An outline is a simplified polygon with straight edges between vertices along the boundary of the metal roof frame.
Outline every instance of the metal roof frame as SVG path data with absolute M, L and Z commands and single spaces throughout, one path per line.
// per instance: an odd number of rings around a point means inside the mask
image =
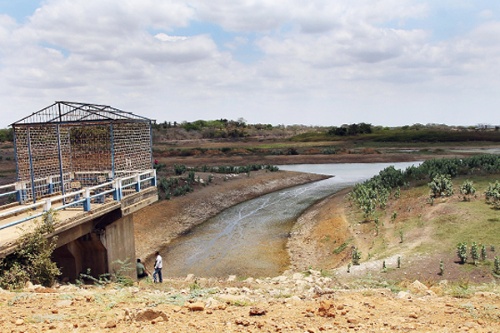
M 64 101 L 56 101 L 55 103 L 38 111 L 11 124 L 12 127 L 37 124 L 53 124 L 91 122 L 113 122 L 117 121 L 134 122 L 154 122 L 154 120 L 128 112 L 106 105 L 95 104 Z

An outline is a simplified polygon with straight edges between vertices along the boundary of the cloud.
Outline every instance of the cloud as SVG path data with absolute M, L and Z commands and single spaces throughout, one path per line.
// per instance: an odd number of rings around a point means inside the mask
M 403 0 L 357 1 L 301 0 L 218 0 L 166 1 L 144 0 L 100 1 L 94 0 L 45 0 L 29 19 L 20 23 L 5 14 L 0 14 L 0 98 L 15 109 L 7 116 L 14 117 L 16 113 L 30 113 L 57 100 L 73 100 L 112 105 L 161 120 L 187 120 L 243 117 L 250 122 L 323 124 L 337 122 L 440 122 L 447 117 L 456 123 L 455 113 L 479 101 L 485 111 L 475 115 L 486 117 L 498 104 L 495 91 L 500 88 L 497 79 L 500 66 L 500 27 L 497 8 L 476 3 L 463 7 L 452 1 L 439 7 L 432 1 Z M 454 21 L 438 22 L 438 12 L 448 8 L 463 16 L 461 22 L 468 20 L 466 33 L 462 28 L 436 39 L 436 23 L 453 29 Z M 439 111 L 452 108 L 454 113 Z M 465 117 L 459 121 L 476 121 Z

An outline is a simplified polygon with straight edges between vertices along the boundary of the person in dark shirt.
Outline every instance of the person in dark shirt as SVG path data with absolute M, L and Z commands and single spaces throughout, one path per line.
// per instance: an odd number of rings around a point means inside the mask
M 148 276 L 149 276 L 149 272 L 146 269 L 144 265 L 141 261 L 138 257 L 136 265 L 137 278 L 140 279 L 144 278 Z

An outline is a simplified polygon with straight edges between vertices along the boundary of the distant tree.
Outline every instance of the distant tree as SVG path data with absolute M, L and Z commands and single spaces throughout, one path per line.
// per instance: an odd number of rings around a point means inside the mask
M 357 124 L 352 124 L 348 126 L 348 135 L 355 136 L 353 135 L 358 135 L 359 133 L 359 125 Z
M 0 129 L 0 142 L 4 142 L 8 141 L 12 142 L 13 140 L 13 130 L 11 129 Z
M 327 133 L 328 135 L 343 136 L 355 136 L 361 134 L 367 134 L 372 133 L 372 125 L 370 124 L 364 123 L 360 123 L 358 124 L 354 123 L 349 125 L 345 124 L 339 127 L 334 126 L 329 129 Z
M 368 134 L 372 133 L 372 125 L 370 124 L 364 123 L 360 123 L 359 126 L 359 133 L 362 134 Z

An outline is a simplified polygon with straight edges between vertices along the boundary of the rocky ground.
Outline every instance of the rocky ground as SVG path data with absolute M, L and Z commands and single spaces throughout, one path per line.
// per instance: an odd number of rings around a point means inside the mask
M 71 285 L 52 288 L 29 286 L 21 292 L 0 292 L 0 322 L 1 332 L 230 332 L 444 332 L 500 332 L 500 298 L 498 289 L 478 290 L 462 298 L 446 295 L 447 286 L 445 282 L 430 288 L 417 281 L 408 284 L 404 290 L 396 290 L 385 287 L 352 289 L 343 284 L 334 276 L 326 276 L 318 271 L 311 270 L 271 278 L 238 280 L 233 276 L 224 281 L 190 277 L 176 280 L 170 279 L 161 284 L 152 284 L 145 280 L 131 287 L 112 285 L 102 287 L 90 286 L 80 287 Z
M 342 206 L 345 192 L 320 202 L 305 212 L 299 219 L 291 235 L 288 246 L 291 262 L 290 268 L 280 276 L 263 278 L 231 276 L 222 280 L 191 276 L 167 279 L 161 284 L 153 284 L 148 278 L 132 285 L 112 284 L 101 286 L 64 285 L 47 288 L 29 285 L 22 291 L 11 292 L 0 290 L 0 332 L 283 332 L 500 332 L 500 289 L 495 281 L 477 284 L 461 281 L 417 279 L 419 271 L 407 269 L 413 273 L 395 283 L 394 269 L 390 279 L 384 280 L 379 261 L 366 261 L 347 272 L 345 254 L 332 255 L 331 244 L 340 244 L 357 232 L 349 226 Z M 216 179 L 214 183 L 186 196 L 154 205 L 135 216 L 137 253 L 150 265 L 152 253 L 158 249 L 158 245 L 166 242 L 226 208 L 261 194 L 289 186 L 315 180 L 321 176 L 296 173 L 259 173 Z M 394 262 L 388 260 L 387 264 L 394 267 Z

